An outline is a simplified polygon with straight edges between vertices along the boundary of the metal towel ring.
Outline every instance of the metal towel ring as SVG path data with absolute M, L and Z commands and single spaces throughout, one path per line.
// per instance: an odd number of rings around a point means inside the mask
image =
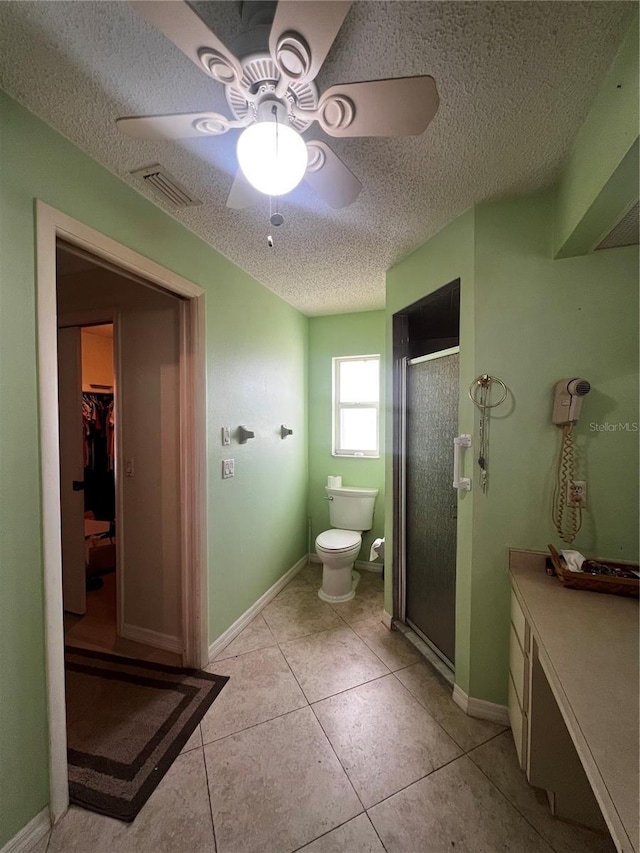
M 490 418 L 488 411 L 504 402 L 507 396 L 507 387 L 503 381 L 488 374 L 482 374 L 471 383 L 468 393 L 471 401 L 480 412 L 479 437 L 479 448 L 478 463 L 480 470 L 480 480 L 482 492 L 486 493 L 488 489 L 489 436 Z M 503 392 L 499 399 L 493 403 L 489 403 L 491 391 L 491 386 L 494 382 L 502 388 Z M 477 398 L 479 388 L 480 399 Z
M 468 395 L 473 404 L 480 409 L 488 409 L 496 407 L 505 401 L 508 392 L 505 383 L 501 380 L 487 374 L 482 374 L 473 381 L 469 387 Z M 477 388 L 488 388 L 493 381 L 502 387 L 503 393 L 499 400 L 491 404 L 486 403 L 482 404 L 478 401 L 475 395 Z

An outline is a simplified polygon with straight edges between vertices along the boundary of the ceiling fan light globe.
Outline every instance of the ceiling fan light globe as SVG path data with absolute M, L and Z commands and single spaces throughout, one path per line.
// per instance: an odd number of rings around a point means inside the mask
M 307 148 L 301 136 L 289 126 L 271 121 L 257 122 L 245 129 L 239 138 L 237 146 L 238 162 L 245 177 L 256 190 L 267 195 L 274 196 L 284 195 L 294 189 L 301 181 L 306 171 L 308 160 Z

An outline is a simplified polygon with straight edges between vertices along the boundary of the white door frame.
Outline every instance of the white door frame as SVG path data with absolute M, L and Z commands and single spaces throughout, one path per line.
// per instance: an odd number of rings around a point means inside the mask
M 180 411 L 181 415 L 181 490 L 183 506 L 182 549 L 182 572 L 183 659 L 186 666 L 200 667 L 208 664 L 208 622 L 206 512 L 206 391 L 205 290 L 134 251 L 38 200 L 36 204 L 37 277 L 37 329 L 39 384 L 39 415 L 42 493 L 42 533 L 45 607 L 45 637 L 49 747 L 50 815 L 54 824 L 65 812 L 69 806 L 65 695 L 59 452 L 56 275 L 56 240 L 62 239 L 124 270 L 185 298 L 182 320 Z

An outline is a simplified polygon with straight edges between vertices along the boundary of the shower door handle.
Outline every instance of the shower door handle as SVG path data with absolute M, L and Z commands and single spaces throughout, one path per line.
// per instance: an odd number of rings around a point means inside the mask
M 471 488 L 471 482 L 470 478 L 460 477 L 461 461 L 461 449 L 471 446 L 472 439 L 470 434 L 464 434 L 455 437 L 453 442 L 454 448 L 453 475 L 453 487 L 456 489 L 469 491 Z

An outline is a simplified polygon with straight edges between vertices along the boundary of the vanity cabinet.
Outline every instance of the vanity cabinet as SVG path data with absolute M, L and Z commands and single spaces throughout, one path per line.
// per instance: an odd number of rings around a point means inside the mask
M 514 741 L 520 764 L 532 786 L 544 789 L 547 794 L 552 815 L 604 832 L 608 830 L 551 689 L 539 661 L 538 647 L 516 596 L 512 590 L 511 611 L 509 714 Z
M 517 754 L 522 769 L 526 771 L 529 733 L 528 728 L 528 704 L 530 671 L 529 662 L 529 653 L 530 633 L 521 608 L 513 592 L 511 596 L 510 655 L 509 680 L 509 717 Z
M 512 551 L 510 557 L 512 590 L 511 601 L 509 682 L 509 717 L 519 763 L 531 785 L 546 791 L 552 815 L 610 834 L 620 853 L 638 853 L 638 822 L 638 601 L 566 589 L 544 573 L 544 555 Z

